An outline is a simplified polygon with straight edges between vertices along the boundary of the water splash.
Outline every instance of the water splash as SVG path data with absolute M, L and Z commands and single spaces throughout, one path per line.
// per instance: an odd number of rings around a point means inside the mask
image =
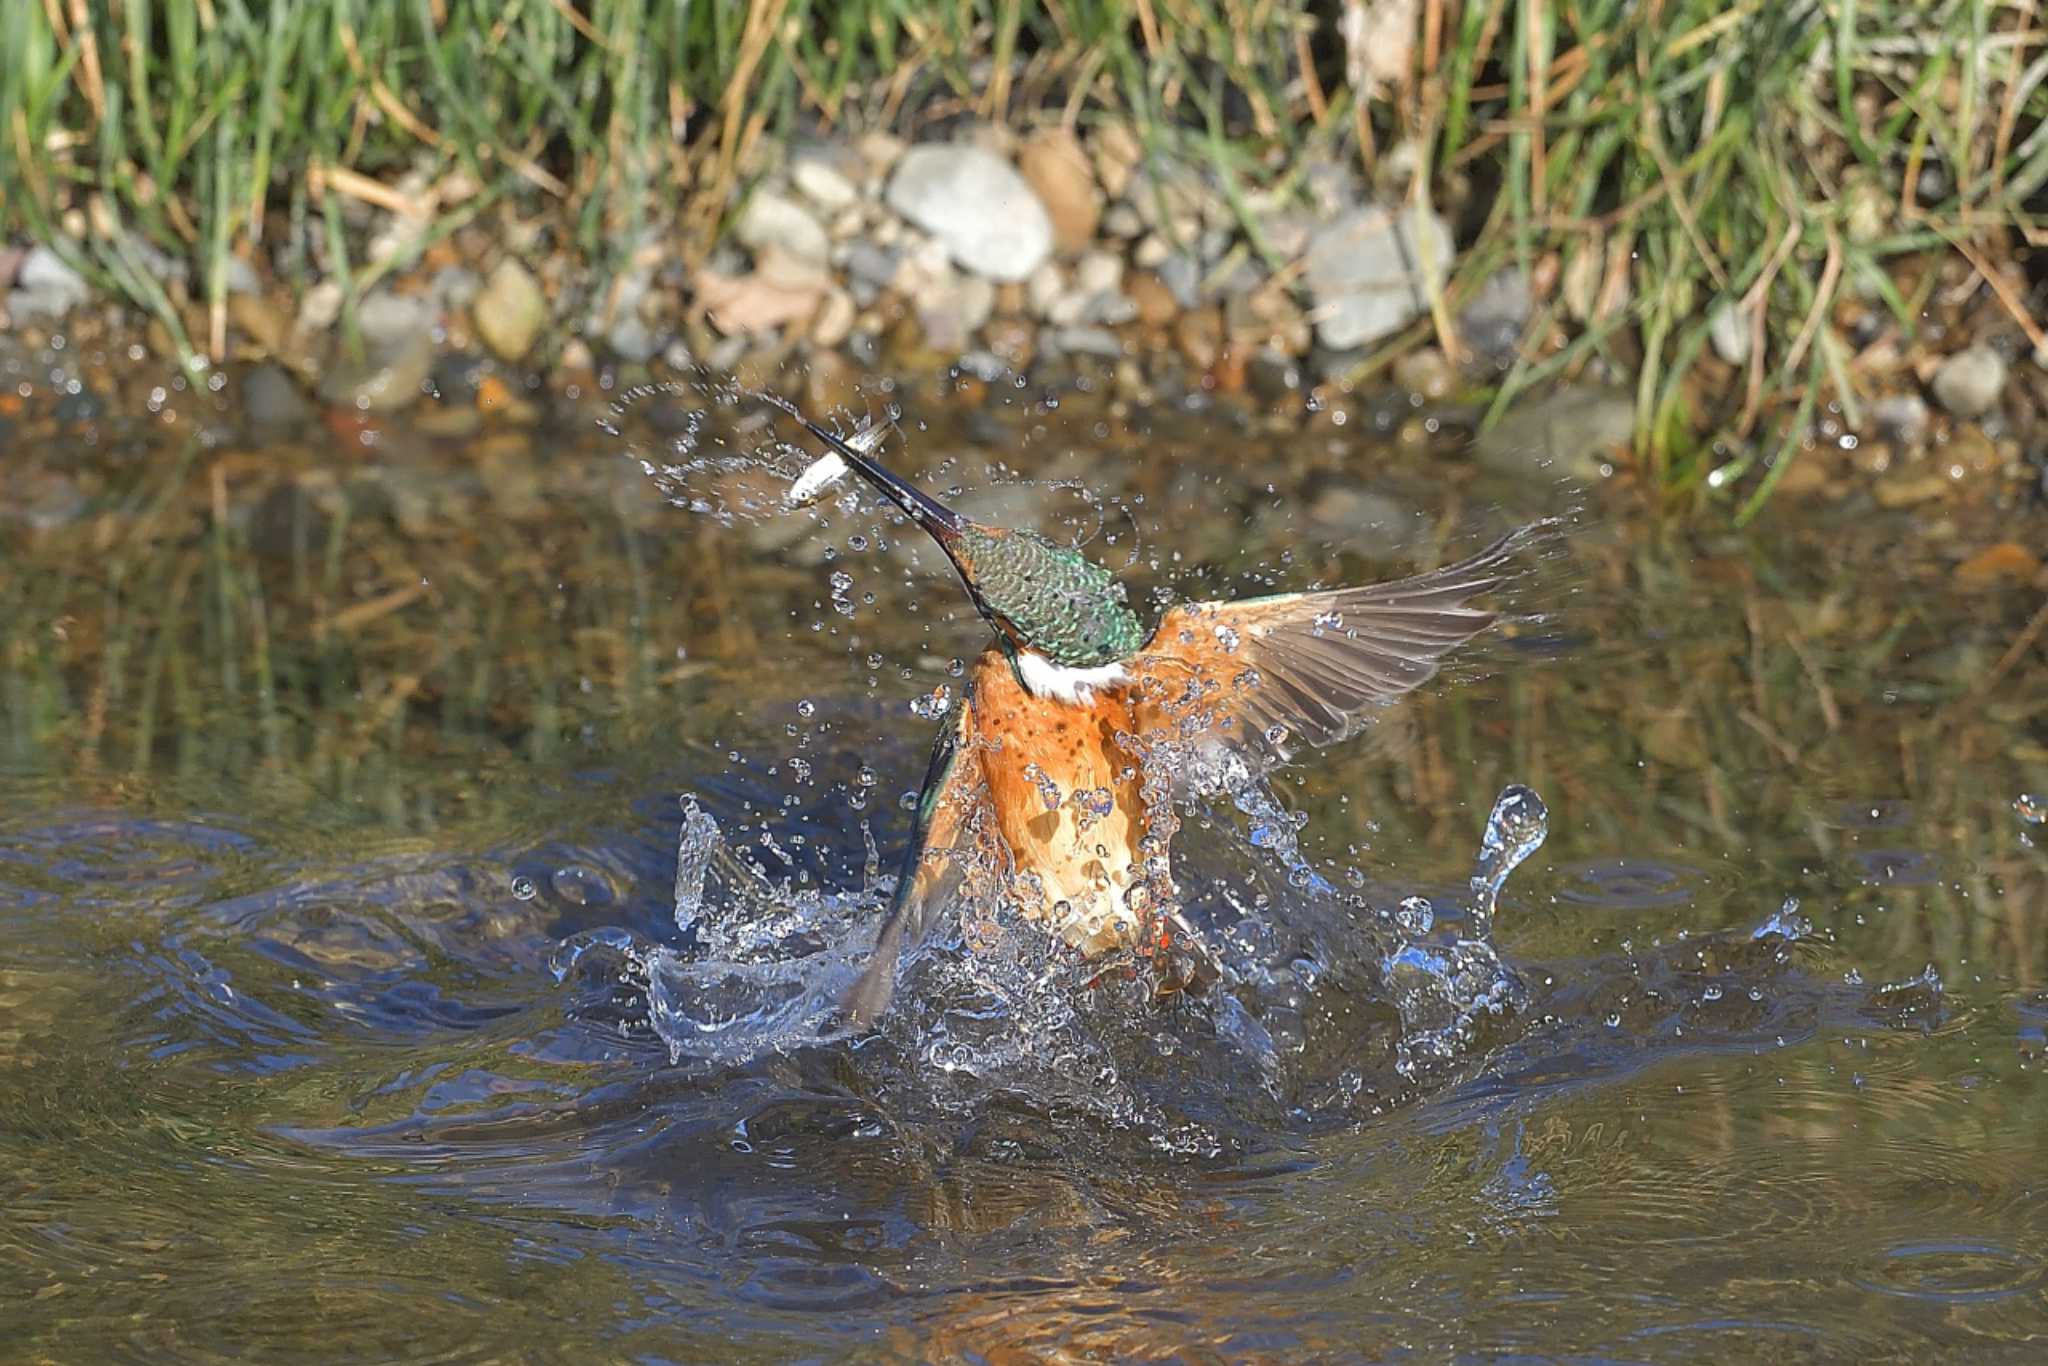
M 1539 796 L 1524 785 L 1512 784 L 1502 790 L 1488 818 L 1470 881 L 1472 900 L 1460 922 L 1441 915 L 1427 898 L 1416 896 L 1403 900 L 1391 919 L 1403 941 L 1382 960 L 1383 973 L 1403 1023 L 1403 1036 L 1396 1048 L 1396 1070 L 1412 1082 L 1428 1065 L 1450 1062 L 1472 1050 L 1482 1022 L 1520 1007 L 1527 997 L 1516 975 L 1503 963 L 1490 940 L 1499 895 L 1509 875 L 1547 838 L 1547 809 Z
M 1812 921 L 1799 913 L 1800 901 L 1795 897 L 1786 897 L 1778 909 L 1752 932 L 1751 941 L 1760 941 L 1774 936 L 1787 942 L 1795 942 L 1813 935 Z
M 1480 853 L 1470 880 L 1474 902 L 1468 914 L 1473 938 L 1484 940 L 1491 937 L 1491 925 L 1500 890 L 1513 870 L 1529 857 L 1547 839 L 1547 808 L 1539 796 L 1525 785 L 1511 784 L 1501 792 L 1485 826 Z

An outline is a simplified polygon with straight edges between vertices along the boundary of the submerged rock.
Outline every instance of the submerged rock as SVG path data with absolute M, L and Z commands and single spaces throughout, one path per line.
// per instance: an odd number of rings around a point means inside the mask
M 1430 293 L 1444 285 L 1455 247 L 1448 227 L 1439 216 L 1418 206 L 1396 215 L 1381 205 L 1369 205 L 1349 212 L 1314 235 L 1304 259 L 1304 281 L 1314 303 L 1317 335 L 1323 345 L 1337 351 L 1364 346 L 1394 333 L 1427 309 Z
M 311 418 L 311 408 L 295 383 L 283 367 L 273 362 L 267 362 L 252 369 L 243 381 L 239 392 L 244 418 L 251 427 L 262 430 L 296 427 Z
M 391 294 L 374 294 L 364 301 L 356 316 L 361 347 L 351 345 L 345 335 L 337 337 L 319 388 L 319 396 L 326 402 L 363 411 L 394 412 L 419 399 L 437 353 L 429 310 L 418 301 Z
M 1479 435 L 1474 449 L 1481 464 L 1510 473 L 1569 477 L 1588 481 L 1600 478 L 1603 452 L 1633 440 L 1634 400 L 1626 390 L 1602 387 L 1569 387 L 1511 409 L 1498 424 Z
M 1044 207 L 1022 175 L 1005 160 L 986 150 L 970 146 L 922 145 L 905 153 L 889 182 L 886 198 L 889 208 L 942 240 L 951 259 L 964 269 L 996 282 L 1024 281 L 1052 253 L 1053 225 Z

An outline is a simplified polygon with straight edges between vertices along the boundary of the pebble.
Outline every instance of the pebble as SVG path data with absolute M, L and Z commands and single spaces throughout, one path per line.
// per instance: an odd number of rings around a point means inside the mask
M 1439 216 L 1416 205 L 1397 216 L 1382 206 L 1370 205 L 1350 211 L 1315 234 L 1304 260 L 1303 280 L 1313 302 L 1317 335 L 1322 344 L 1338 351 L 1361 347 L 1391 335 L 1427 309 L 1430 290 L 1442 288 L 1455 249 L 1450 230 Z
M 1180 307 L 1174 294 L 1154 272 L 1141 270 L 1133 272 L 1125 283 L 1125 293 L 1133 302 L 1137 321 L 1147 328 L 1165 326 L 1179 313 Z
M 1089 294 L 1118 290 L 1123 282 L 1124 263 L 1121 257 L 1113 252 L 1097 250 L 1083 253 L 1075 264 L 1073 275 L 1074 289 Z
M 1089 326 L 1055 328 L 1047 340 L 1051 348 L 1070 354 L 1119 359 L 1123 353 L 1122 343 L 1114 333 L 1102 327 Z
M 1133 207 L 1123 202 L 1108 207 L 1102 218 L 1101 229 L 1106 236 L 1120 240 L 1134 240 L 1142 236 L 1145 230 L 1142 218 Z
M 1053 226 L 1045 208 L 1019 171 L 995 154 L 977 147 L 925 144 L 906 151 L 889 180 L 886 203 L 900 215 L 941 239 L 954 262 L 973 274 L 995 281 L 1025 280 L 1053 251 Z
M 529 353 L 548 316 L 547 302 L 538 283 L 520 262 L 509 256 L 501 260 L 487 278 L 471 309 L 477 334 L 495 355 L 507 362 L 519 362 Z
M 8 311 L 18 325 L 32 318 L 59 320 L 89 302 L 92 293 L 85 279 L 49 247 L 40 245 L 29 249 L 17 268 L 14 289 L 8 296 Z
M 1887 434 L 1899 444 L 1909 447 L 1916 446 L 1926 438 L 1932 421 L 1931 410 L 1925 400 L 1915 392 L 1883 396 L 1871 404 L 1869 411 L 1871 422 L 1878 431 Z
M 1199 261 L 1186 253 L 1171 253 L 1158 265 L 1158 276 L 1182 309 L 1193 309 L 1202 302 L 1202 269 Z
M 2003 357 L 1989 346 L 1978 344 L 1945 359 L 1935 372 L 1931 386 L 1936 401 L 1949 412 L 1962 417 L 1977 417 L 1989 411 L 1997 404 L 2007 379 L 2007 366 Z
M 296 327 L 304 333 L 318 333 L 326 330 L 338 320 L 345 297 L 343 287 L 334 280 L 322 280 L 301 295 Z
M 856 307 L 850 295 L 844 290 L 834 289 L 827 293 L 812 324 L 810 336 L 813 343 L 821 348 L 832 349 L 842 344 L 850 333 L 856 316 Z
M 1027 305 L 1032 315 L 1042 319 L 1049 318 L 1067 292 L 1064 274 L 1056 263 L 1047 261 L 1035 270 L 1024 283 Z
M 1197 370 L 1206 371 L 1215 365 L 1221 353 L 1224 337 L 1223 319 L 1215 308 L 1183 313 L 1175 324 L 1174 333 L 1176 343 L 1181 353 Z
M 828 258 L 830 243 L 824 227 L 804 208 L 793 200 L 771 190 L 759 189 L 751 195 L 734 226 L 734 239 L 757 254 L 772 247 L 799 258 L 822 263 Z
M 878 289 L 890 287 L 895 281 L 903 260 L 900 252 L 864 239 L 859 239 L 849 243 L 845 251 L 843 267 L 852 280 L 868 284 Z
M 374 347 L 395 350 L 416 336 L 431 332 L 434 319 L 433 309 L 425 300 L 380 289 L 366 297 L 357 308 L 356 324 L 365 342 Z
M 1088 158 L 1073 133 L 1065 128 L 1048 128 L 1033 135 L 1023 145 L 1018 154 L 1018 169 L 1045 207 L 1052 224 L 1055 245 L 1062 254 L 1078 253 L 1093 244 L 1103 211 L 1103 199 Z
M 1463 339 L 1480 353 L 1496 360 L 1512 359 L 1533 310 L 1533 298 L 1527 274 L 1518 267 L 1508 267 L 1489 276 L 1465 307 L 1459 318 L 1459 329 Z
M 366 318 L 361 326 L 362 351 L 348 345 L 346 338 L 337 336 L 319 387 L 320 397 L 327 402 L 364 412 L 394 412 L 409 406 L 420 397 L 436 355 L 433 333 L 424 327 L 392 331 L 394 315 L 378 314 L 380 327 L 374 330 Z M 366 300 L 362 313 L 369 313 L 371 300 Z
M 805 156 L 797 159 L 791 167 L 791 180 L 796 189 L 814 204 L 829 213 L 837 213 L 856 204 L 859 197 L 858 189 L 850 179 L 823 157 Z
M 1722 299 L 1713 306 L 1708 317 L 1710 343 L 1718 357 L 1729 365 L 1743 366 L 1750 357 L 1753 339 L 1750 310 L 1738 306 L 1734 300 Z

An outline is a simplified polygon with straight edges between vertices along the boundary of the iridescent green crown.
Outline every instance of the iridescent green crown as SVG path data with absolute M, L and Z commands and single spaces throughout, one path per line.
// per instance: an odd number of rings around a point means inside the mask
M 1102 666 L 1130 656 L 1143 644 L 1144 634 L 1137 616 L 1124 604 L 1124 588 L 1106 571 L 1075 551 L 1030 532 L 992 533 L 974 527 L 961 534 L 958 549 L 972 566 L 974 587 L 986 606 L 1013 623 L 1026 645 L 1063 667 L 1084 668 Z

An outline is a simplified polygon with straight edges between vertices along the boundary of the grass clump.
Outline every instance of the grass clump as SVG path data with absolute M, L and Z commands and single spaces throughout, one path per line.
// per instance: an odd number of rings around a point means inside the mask
M 1496 404 L 1597 361 L 1636 379 L 1639 445 L 1662 489 L 1741 486 L 1751 512 L 1786 467 L 1805 413 L 1825 398 L 1849 411 L 1883 378 L 1883 357 L 1912 344 L 1944 257 L 1965 260 L 2032 342 L 2042 344 L 2012 260 L 2036 239 L 2048 162 L 2048 40 L 2030 0 L 1660 0 L 1346 0 L 1336 5 L 1287 0 L 765 0 L 713 5 L 680 0 L 47 0 L 0 7 L 0 183 L 7 229 L 56 243 L 161 318 L 184 346 L 221 356 L 233 258 L 266 253 L 278 270 L 336 277 L 356 296 L 404 259 L 366 260 L 350 215 L 363 203 L 421 217 L 414 251 L 508 197 L 554 204 L 569 241 L 597 266 L 671 224 L 691 251 L 711 241 L 763 140 L 800 131 L 888 128 L 913 137 L 959 119 L 1129 123 L 1150 152 L 1204 168 L 1239 212 L 1249 248 L 1284 269 L 1260 231 L 1260 208 L 1302 193 L 1309 167 L 1352 164 L 1378 195 L 1428 201 L 1452 214 L 1468 247 L 1433 315 L 1366 361 L 1368 370 L 1433 337 L 1456 357 L 1456 304 L 1505 263 L 1526 270 L 1539 306 L 1520 358 L 1495 389 Z M 1873 301 L 1889 321 L 1869 336 L 1843 330 L 1840 303 Z M 189 288 L 160 269 L 165 256 L 197 267 Z M 1791 431 L 1782 448 L 1757 445 L 1760 431 Z

